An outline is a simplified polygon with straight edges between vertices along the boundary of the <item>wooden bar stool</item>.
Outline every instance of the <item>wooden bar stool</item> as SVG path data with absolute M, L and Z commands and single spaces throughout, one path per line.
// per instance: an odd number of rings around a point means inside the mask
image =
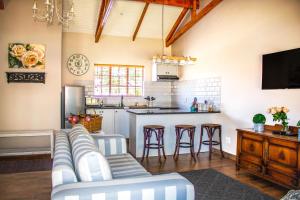
M 141 162 L 143 162 L 145 156 L 145 152 L 147 148 L 147 153 L 146 157 L 148 158 L 150 148 L 151 149 L 158 149 L 158 153 L 159 161 L 161 161 L 161 155 L 160 151 L 162 148 L 164 159 L 166 159 L 164 147 L 164 126 L 156 125 L 145 125 L 144 128 L 144 144 L 143 153 L 142 157 Z M 152 132 L 153 133 L 155 133 L 157 143 L 151 143 Z
M 222 149 L 221 131 L 221 125 L 217 124 L 203 124 L 201 125 L 200 142 L 198 151 L 197 156 L 199 155 L 201 149 L 201 145 L 203 144 L 205 145 L 209 145 L 209 159 L 211 159 L 212 150 L 212 146 L 215 145 L 220 145 L 220 149 L 221 155 L 224 159 L 224 155 Z M 215 141 L 213 140 L 213 136 L 216 130 L 220 131 L 219 132 L 219 141 Z M 203 131 L 205 128 L 208 135 L 208 140 L 202 141 L 203 139 Z
M 195 162 L 196 160 L 194 153 L 194 139 L 195 129 L 196 127 L 192 125 L 177 125 L 175 126 L 176 134 L 176 144 L 175 151 L 173 156 L 175 160 L 177 160 L 179 155 L 179 149 L 182 148 L 190 148 L 190 152 L 192 157 Z M 189 137 L 190 142 L 181 142 L 182 137 L 184 132 L 187 132 Z

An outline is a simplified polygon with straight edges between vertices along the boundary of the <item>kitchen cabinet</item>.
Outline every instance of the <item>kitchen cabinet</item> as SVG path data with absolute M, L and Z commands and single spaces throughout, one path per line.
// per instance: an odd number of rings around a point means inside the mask
M 123 109 L 108 109 L 94 108 L 90 108 L 86 110 L 87 115 L 88 114 L 97 114 L 102 116 L 103 117 L 102 122 L 102 131 L 108 134 L 119 134 L 123 135 L 128 138 L 129 136 L 129 117 L 127 112 Z
M 103 131 L 108 134 L 115 134 L 114 125 L 114 109 L 102 109 L 102 118 L 103 116 L 102 123 L 102 131 Z
M 178 66 L 176 65 L 158 65 L 157 70 L 157 74 L 160 75 L 172 75 L 177 76 L 178 74 Z
M 114 130 L 115 134 L 120 134 L 126 137 L 127 138 L 129 138 L 129 114 L 125 111 L 127 110 L 119 109 L 115 109 L 114 114 Z
M 169 81 L 173 80 L 177 80 L 179 79 L 178 74 L 178 65 L 168 64 L 153 64 L 152 67 L 152 81 L 165 80 L 169 80 Z

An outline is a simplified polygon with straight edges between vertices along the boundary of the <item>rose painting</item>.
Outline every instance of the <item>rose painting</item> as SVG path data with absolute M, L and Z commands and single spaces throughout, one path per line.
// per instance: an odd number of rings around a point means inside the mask
M 44 45 L 36 44 L 30 44 L 14 43 L 10 43 L 9 46 L 8 50 L 8 54 L 9 68 L 30 69 L 45 69 L 45 47 Z

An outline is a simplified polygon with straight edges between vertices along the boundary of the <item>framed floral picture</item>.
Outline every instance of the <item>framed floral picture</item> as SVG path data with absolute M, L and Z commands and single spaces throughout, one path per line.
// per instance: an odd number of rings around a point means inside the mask
M 8 49 L 8 56 L 9 68 L 28 69 L 45 69 L 45 46 L 40 44 L 32 44 L 14 43 L 10 43 Z

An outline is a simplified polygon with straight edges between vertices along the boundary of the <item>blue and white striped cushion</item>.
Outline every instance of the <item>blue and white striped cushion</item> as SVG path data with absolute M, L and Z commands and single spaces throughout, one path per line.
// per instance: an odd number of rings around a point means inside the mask
M 127 152 L 126 138 L 124 136 L 120 135 L 105 135 L 95 134 L 91 134 L 91 135 L 94 139 L 97 146 L 101 153 L 106 156 L 115 155 L 126 154 Z
M 88 131 L 84 126 L 80 124 L 77 124 L 73 126 L 73 127 L 68 134 L 71 145 L 72 144 L 76 138 L 80 137 L 84 139 L 88 140 L 92 142 L 94 142 L 94 140 L 90 135 Z
M 99 151 L 94 143 L 93 139 L 91 136 L 92 141 L 87 137 L 82 137 L 79 135 L 83 135 L 86 133 L 81 133 L 77 134 L 77 133 L 73 135 L 69 135 L 69 137 L 72 137 L 72 141 L 71 145 L 72 149 L 72 154 L 74 162 L 76 172 L 79 179 L 84 182 L 91 181 L 97 181 L 108 180 L 112 179 L 112 177 L 109 165 L 105 158 Z
M 130 154 L 123 154 L 119 155 L 115 155 L 106 157 L 106 159 L 107 159 L 111 169 L 113 179 L 127 178 L 132 177 L 147 176 L 151 176 L 151 174 L 144 169 Z
M 63 185 L 58 188 L 53 188 L 51 198 L 53 200 L 65 200 L 69 199 L 84 200 L 194 200 L 195 198 L 194 186 L 187 179 L 176 173 L 170 174 L 158 175 L 146 177 L 139 177 L 106 181 L 99 182 L 83 183 L 77 183 L 73 184 Z
M 61 184 L 64 184 L 77 182 L 77 178 L 74 170 L 72 157 L 69 143 L 68 138 L 65 132 L 60 131 L 56 133 L 55 140 L 55 150 L 53 162 L 52 177 L 52 186 L 54 187 Z

